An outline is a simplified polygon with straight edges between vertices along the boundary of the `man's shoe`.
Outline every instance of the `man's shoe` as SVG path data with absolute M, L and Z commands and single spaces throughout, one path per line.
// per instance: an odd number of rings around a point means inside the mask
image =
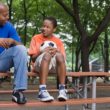
M 66 90 L 64 89 L 60 90 L 59 89 L 59 93 L 58 100 L 61 101 L 65 101 L 69 98 L 67 98 Z
M 18 104 L 25 104 L 27 102 L 25 97 L 23 93 L 24 92 L 18 91 L 14 91 L 12 94 L 12 101 L 17 103 Z
M 54 98 L 49 94 L 47 90 L 41 90 L 38 95 L 38 99 L 41 101 L 46 102 L 50 102 L 54 100 Z

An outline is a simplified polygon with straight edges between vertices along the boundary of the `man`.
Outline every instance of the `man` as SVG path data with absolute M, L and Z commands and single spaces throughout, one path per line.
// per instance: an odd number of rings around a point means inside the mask
M 66 101 L 67 99 L 67 97 L 65 87 L 66 68 L 65 62 L 66 58 L 65 51 L 62 41 L 54 35 L 53 34 L 55 31 L 57 26 L 57 22 L 55 18 L 51 17 L 47 17 L 46 19 L 45 17 L 42 28 L 42 33 L 34 36 L 32 39 L 30 46 L 29 53 L 31 55 L 32 59 L 35 63 L 35 69 L 38 73 L 39 71 L 39 81 L 40 79 L 39 92 L 38 99 L 40 99 L 40 101 L 52 101 L 54 100 L 53 96 L 51 96 L 48 92 L 46 88 L 46 80 L 49 72 L 50 73 L 56 73 L 58 74 L 59 84 L 59 91 L 58 100 L 61 101 Z M 51 43 L 52 44 L 48 44 L 51 45 L 43 49 L 39 49 L 46 43 L 43 41 L 47 41 Z M 55 45 L 52 43 L 51 42 L 54 42 L 56 45 L 56 47 L 52 46 Z
M 24 104 L 26 103 L 26 99 L 23 93 L 23 91 L 27 89 L 27 54 L 26 49 L 21 43 L 20 37 L 18 35 L 15 29 L 11 23 L 9 21 L 8 23 L 9 13 L 8 7 L 5 4 L 1 3 L 0 4 L 0 72 L 5 72 L 9 71 L 11 67 L 14 67 L 14 82 L 13 86 L 12 101 L 13 101 L 19 104 Z

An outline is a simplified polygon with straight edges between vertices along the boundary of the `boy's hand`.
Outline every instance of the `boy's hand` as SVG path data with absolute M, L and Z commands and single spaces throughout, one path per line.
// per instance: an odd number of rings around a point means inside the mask
M 42 52 L 42 53 L 45 52 L 52 54 L 50 55 L 53 56 L 57 53 L 55 52 L 59 52 L 57 48 L 51 47 L 46 47 Z
M 52 47 L 49 51 L 49 52 L 53 57 L 56 53 L 57 51 L 58 53 L 58 49 L 56 48 L 54 48 Z

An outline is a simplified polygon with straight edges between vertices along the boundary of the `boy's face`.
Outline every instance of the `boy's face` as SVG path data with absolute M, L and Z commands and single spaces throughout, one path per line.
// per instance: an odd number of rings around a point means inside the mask
M 7 21 L 9 19 L 9 15 L 8 10 L 6 7 L 0 6 L 0 25 L 4 25 Z
M 52 35 L 55 30 L 55 29 L 51 21 L 49 20 L 44 20 L 42 28 L 42 35 L 43 33 L 44 37 L 48 37 Z

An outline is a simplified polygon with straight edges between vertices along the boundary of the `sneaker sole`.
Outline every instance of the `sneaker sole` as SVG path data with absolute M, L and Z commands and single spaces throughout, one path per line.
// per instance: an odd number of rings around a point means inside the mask
M 57 99 L 60 101 L 65 101 L 68 100 L 61 97 Z
M 37 98 L 39 100 L 43 102 L 50 102 L 54 101 L 54 98 L 47 99 L 43 99 Z
M 66 101 L 67 99 L 67 97 L 59 96 L 58 99 L 60 101 Z
M 12 97 L 12 101 L 18 104 L 26 104 L 27 101 L 22 102 L 18 102 L 13 98 Z

